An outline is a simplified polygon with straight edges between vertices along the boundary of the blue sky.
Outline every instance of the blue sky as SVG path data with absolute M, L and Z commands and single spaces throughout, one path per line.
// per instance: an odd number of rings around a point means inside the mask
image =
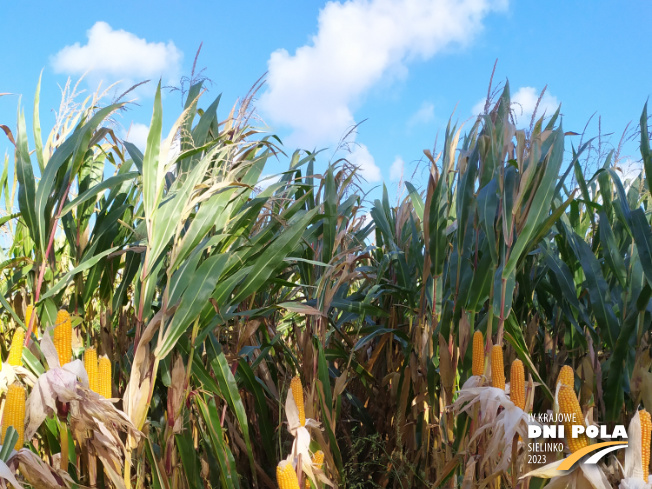
M 178 84 L 180 76 L 189 74 L 197 47 L 204 42 L 198 64 L 212 83 L 204 105 L 222 92 L 221 117 L 226 117 L 231 106 L 268 70 L 267 85 L 258 93 L 257 106 L 262 121 L 285 141 L 288 154 L 297 147 L 329 149 L 323 153 L 330 157 L 350 125 L 365 120 L 350 143 L 350 159 L 359 165 L 370 189 L 384 181 L 394 189 L 403 173 L 409 181 L 424 148 L 431 148 L 455 110 L 454 120 L 469 122 L 485 95 L 494 60 L 499 59 L 494 82 L 509 80 L 513 95 L 525 112 L 519 122 L 529 126 L 529 116 L 541 88 L 548 86 L 542 105 L 550 113 L 561 102 L 565 130 L 581 132 L 592 113 L 597 113 L 586 133 L 597 136 L 599 114 L 603 133 L 615 133 L 606 142 L 616 146 L 627 123 L 637 124 L 643 105 L 652 92 L 652 66 L 649 62 L 649 23 L 652 18 L 652 3 L 641 1 L 549 2 L 493 0 L 353 0 L 345 2 L 289 1 L 193 2 L 191 7 L 172 1 L 115 2 L 106 5 L 69 1 L 65 9 L 53 2 L 14 2 L 4 5 L 0 20 L 0 37 L 3 47 L 0 93 L 22 94 L 29 127 L 33 96 L 39 74 L 43 70 L 41 117 L 44 134 L 51 128 L 60 99 L 59 86 L 91 69 L 81 88 L 93 90 L 98 82 L 154 80 L 137 92 L 139 102 L 118 118 L 121 136 L 134 124 L 129 138 L 142 145 L 151 114 L 155 83 L 161 76 L 164 84 Z M 0 96 L 0 123 L 15 129 L 18 96 Z M 169 128 L 182 109 L 179 94 L 169 92 L 164 99 L 165 125 Z M 625 147 L 624 161 L 639 159 L 634 142 Z M 11 144 L 0 133 L 0 153 L 12 152 Z M 285 169 L 286 160 L 267 168 L 268 175 Z M 425 175 L 415 176 L 417 185 Z

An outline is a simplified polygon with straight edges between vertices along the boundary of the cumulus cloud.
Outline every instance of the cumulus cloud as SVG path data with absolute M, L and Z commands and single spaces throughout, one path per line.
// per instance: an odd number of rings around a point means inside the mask
M 403 159 L 398 155 L 393 162 L 390 167 L 390 181 L 399 181 L 403 178 L 405 163 Z
M 262 176 L 261 177 L 256 185 L 261 191 L 266 189 L 272 185 L 278 183 L 283 175 L 277 174 L 279 175 L 271 175 L 267 174 Z
M 140 149 L 143 153 L 145 150 L 147 141 L 147 137 L 149 133 L 149 128 L 147 125 L 139 123 L 133 123 L 129 129 L 127 136 L 125 138 L 126 141 L 130 142 Z
M 145 153 L 147 145 L 147 140 L 150 128 L 147 125 L 139 123 L 132 123 L 123 139 L 133 144 L 143 153 Z M 180 139 L 178 134 L 174 136 L 167 155 L 168 163 L 172 162 L 180 155 Z M 163 147 L 165 139 L 167 136 L 163 133 L 160 143 L 160 147 Z
M 537 102 L 540 92 L 533 87 L 522 87 L 512 96 L 512 107 L 516 121 L 520 124 L 529 124 Z M 541 117 L 544 113 L 549 116 L 555 112 L 559 105 L 557 98 L 546 91 L 537 109 L 537 115 Z
M 172 41 L 165 42 L 150 42 L 132 33 L 120 29 L 114 30 L 107 22 L 98 21 L 87 32 L 87 44 L 76 43 L 65 47 L 51 57 L 51 64 L 55 72 L 78 76 L 90 71 L 91 79 L 110 81 L 125 80 L 130 82 L 162 77 L 174 77 L 178 75 L 183 54 Z
M 412 127 L 421 124 L 426 124 L 434 119 L 434 105 L 430 102 L 425 101 L 415 113 L 409 118 L 408 123 L 408 127 Z
M 512 109 L 517 126 L 529 126 L 531 119 L 533 113 L 540 95 L 540 91 L 533 87 L 520 87 L 517 92 L 511 94 L 512 104 Z M 548 116 L 552 115 L 557 109 L 559 105 L 558 99 L 547 90 L 546 91 L 537 109 L 537 117 L 541 117 L 544 113 Z M 472 110 L 472 114 L 476 115 L 484 111 L 485 99 L 482 99 L 475 104 Z
M 639 176 L 644 169 L 642 161 L 636 161 L 632 159 L 628 158 L 623 160 L 622 160 L 615 165 L 614 169 L 619 176 L 622 182 L 628 187 L 631 182 Z
M 377 166 L 373 157 L 366 146 L 362 144 L 357 144 L 355 148 L 347 158 L 352 164 L 359 168 L 358 173 L 360 175 L 366 180 L 371 183 L 381 181 L 382 179 L 381 169 Z
M 305 147 L 310 147 L 336 142 L 355 122 L 353 111 L 368 90 L 385 76 L 405 72 L 409 63 L 415 60 L 426 60 L 447 47 L 467 45 L 481 29 L 483 19 L 490 11 L 505 8 L 508 0 L 350 0 L 345 2 L 330 1 L 319 13 L 317 32 L 310 43 L 299 48 L 292 55 L 283 48 L 274 52 L 268 61 L 267 91 L 261 96 L 259 106 L 272 123 L 292 130 L 291 143 Z

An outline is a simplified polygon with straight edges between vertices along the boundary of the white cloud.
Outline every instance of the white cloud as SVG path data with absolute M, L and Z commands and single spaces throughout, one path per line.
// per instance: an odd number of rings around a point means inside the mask
M 390 167 L 390 181 L 399 181 L 403 178 L 405 163 L 403 159 L 398 155 L 393 162 Z
M 522 87 L 511 95 L 512 105 L 512 109 L 516 123 L 519 127 L 528 126 L 540 95 L 540 91 L 533 87 Z M 558 99 L 547 90 L 546 91 L 537 109 L 537 118 L 542 116 L 545 112 L 546 116 L 551 116 L 555 112 L 559 105 Z M 485 99 L 482 99 L 473 106 L 472 113 L 476 115 L 484 112 Z
M 133 123 L 129 129 L 127 136 L 125 136 L 125 140 L 133 144 L 144 153 L 146 147 L 147 139 L 149 132 L 149 128 L 147 125 L 139 123 Z
M 266 189 L 272 185 L 279 182 L 282 175 L 262 175 L 256 185 L 261 191 Z
M 80 75 L 91 71 L 91 78 L 99 80 L 104 79 L 111 82 L 119 80 L 140 81 L 150 78 L 174 77 L 178 75 L 183 54 L 172 41 L 165 42 L 150 42 L 124 30 L 114 30 L 107 22 L 98 21 L 87 32 L 88 42 L 84 45 L 77 43 L 65 47 L 51 57 L 51 64 L 55 72 L 71 75 Z
M 139 123 L 132 123 L 123 139 L 133 144 L 144 154 L 146 150 L 148 137 L 150 128 L 147 125 Z M 180 139 L 178 134 L 173 136 L 173 138 L 168 150 L 167 157 L 169 163 L 176 159 L 179 155 L 181 151 L 180 144 Z M 163 149 L 165 142 L 165 138 L 161 138 L 160 143 L 160 149 Z
M 382 180 L 382 176 L 380 168 L 376 165 L 373 157 L 366 146 L 362 144 L 357 144 L 355 148 L 347 158 L 352 164 L 359 168 L 358 173 L 369 182 L 377 182 Z
M 482 20 L 490 11 L 505 8 L 508 0 L 351 0 L 344 2 L 329 1 L 319 13 L 318 30 L 310 43 L 299 48 L 292 55 L 283 48 L 272 53 L 268 62 L 267 90 L 261 97 L 259 106 L 272 123 L 290 128 L 293 132 L 289 141 L 300 146 L 309 147 L 332 143 L 338 140 L 355 121 L 353 110 L 367 91 L 384 77 L 406 72 L 408 63 L 417 59 L 425 60 L 451 45 L 467 45 L 482 28 Z
M 425 124 L 432 121 L 434 118 L 434 105 L 430 102 L 425 101 L 415 113 L 409 118 L 408 123 L 408 127 L 412 127 L 421 124 Z
M 471 112 L 474 115 L 476 115 L 484 113 L 484 109 L 486 101 L 486 99 L 481 99 L 483 100 L 480 100 L 472 107 Z
M 628 158 L 621 161 L 617 163 L 614 167 L 614 169 L 619 176 L 621 180 L 626 187 L 629 187 L 628 183 L 631 184 L 631 182 L 639 176 L 644 167 L 642 161 L 637 161 Z
M 540 91 L 533 87 L 521 87 L 512 97 L 512 107 L 517 124 L 525 125 L 529 125 L 533 113 L 540 95 Z M 559 105 L 558 99 L 546 90 L 537 109 L 537 116 L 541 117 L 544 113 L 548 116 L 553 115 Z

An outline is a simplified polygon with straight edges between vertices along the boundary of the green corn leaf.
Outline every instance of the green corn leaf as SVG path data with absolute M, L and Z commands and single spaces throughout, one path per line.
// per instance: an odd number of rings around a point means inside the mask
M 249 432 L 249 426 L 246 411 L 239 393 L 238 386 L 225 357 L 223 353 L 219 353 L 211 363 L 214 372 L 220 387 L 220 393 L 236 416 L 242 432 L 248 454 L 250 467 L 254 480 L 254 484 L 257 485 L 257 479 L 254 459 Z
M 25 223 L 34 242 L 39 244 L 42 252 L 45 252 L 45 246 L 39 236 L 38 214 L 35 203 L 36 197 L 36 185 L 29 153 L 24 113 L 19 111 L 16 141 L 16 174 L 19 185 L 18 196 L 18 200 L 19 208 Z
M 87 259 L 66 274 L 52 287 L 44 294 L 39 298 L 39 304 L 49 298 L 54 296 L 63 290 L 77 274 L 89 269 L 96 264 L 103 258 L 119 249 L 119 247 L 113 247 Z

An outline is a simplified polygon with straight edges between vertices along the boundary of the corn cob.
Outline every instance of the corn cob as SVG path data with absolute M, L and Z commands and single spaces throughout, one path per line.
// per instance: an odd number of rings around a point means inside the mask
M 9 426 L 13 426 L 18 434 L 18 439 L 16 442 L 15 449 L 18 450 L 23 447 L 24 441 L 25 401 L 26 396 L 24 387 L 15 383 L 8 387 L 2 421 L 2 443 L 4 443 L 6 433 Z
M 112 367 L 110 359 L 105 355 L 104 355 L 99 358 L 99 370 L 98 393 L 104 397 L 108 399 L 112 398 Z
M 584 418 L 577 397 L 573 388 L 567 385 L 563 384 L 559 387 L 558 398 L 559 412 L 562 416 L 566 440 L 570 450 L 573 453 L 589 445 L 588 437 L 583 433 L 576 438 L 572 438 L 572 428 L 575 424 L 584 426 Z
M 648 483 L 650 458 L 650 446 L 652 434 L 652 422 L 650 414 L 645 410 L 639 411 L 641 427 L 642 464 L 643 476 L 646 483 Z
M 312 459 L 312 466 L 318 469 L 321 469 L 323 464 L 324 458 L 324 452 L 321 450 L 319 450 L 313 454 Z M 309 480 L 306 480 L 306 484 L 305 485 L 306 489 L 310 489 L 311 485 Z
M 29 328 L 29 324 L 33 313 L 34 306 L 32 305 L 28 305 L 25 314 L 25 327 Z M 37 317 L 34 318 L 34 323 L 33 328 L 32 330 L 37 340 L 39 336 L 38 331 Z
M 301 381 L 299 376 L 295 376 L 291 382 L 291 388 L 294 400 L 298 410 L 299 416 L 300 425 L 305 427 L 305 413 L 304 402 L 303 389 Z
M 574 388 L 574 372 L 571 366 L 565 364 L 561 369 L 559 373 L 556 385 L 560 383 Z
M 17 327 L 14 333 L 8 357 L 7 361 L 9 365 L 16 366 L 22 366 L 22 355 L 25 337 L 25 331 L 21 327 Z
M 482 376 L 484 372 L 484 341 L 482 333 L 479 331 L 475 331 L 473 338 L 473 352 L 472 374 L 475 376 Z
M 495 345 L 492 347 L 491 358 L 492 382 L 492 386 L 496 388 L 505 389 L 505 381 L 504 368 L 503 353 L 501 345 Z
M 279 463 L 277 467 L 277 472 L 276 472 L 279 489 L 299 489 L 298 479 L 295 471 L 291 463 L 285 460 Z
M 60 365 L 62 366 L 70 361 L 72 356 L 72 326 L 70 316 L 66 310 L 63 309 L 58 311 L 54 329 L 54 344 L 58 354 Z
M 510 370 L 510 398 L 516 406 L 523 410 L 525 409 L 525 382 L 524 367 L 522 361 L 517 359 L 512 364 Z
M 88 376 L 89 384 L 90 389 L 94 392 L 99 393 L 99 385 L 98 364 L 97 353 L 95 347 L 91 347 L 85 350 L 84 357 L 84 363 L 86 371 Z
M 320 469 L 321 469 L 322 465 L 324 461 L 324 452 L 321 450 L 319 450 L 313 454 L 312 460 L 312 464 L 316 467 Z

